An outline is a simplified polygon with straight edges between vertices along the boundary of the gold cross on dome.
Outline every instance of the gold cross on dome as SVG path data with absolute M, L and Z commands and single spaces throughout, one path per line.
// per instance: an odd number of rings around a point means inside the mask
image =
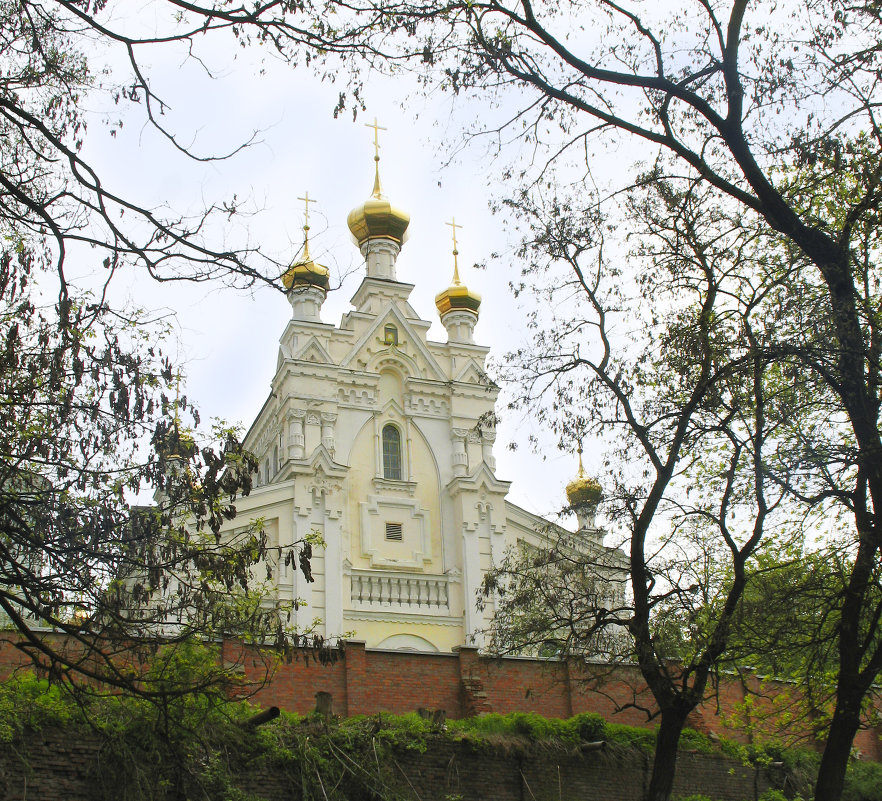
M 309 208 L 308 204 L 311 202 L 313 203 L 318 202 L 314 199 L 310 198 L 307 191 L 303 197 L 297 197 L 298 200 L 304 201 L 304 229 L 307 230 L 309 229 L 308 215 L 309 215 Z
M 365 126 L 374 129 L 375 160 L 379 162 L 379 143 L 378 134 L 380 130 L 386 131 L 386 128 L 378 125 L 377 119 L 375 116 L 374 122 L 365 124 Z
M 303 259 L 309 261 L 310 258 L 308 235 L 310 228 L 308 220 L 309 210 L 309 202 L 313 203 L 318 202 L 314 199 L 309 197 L 307 190 L 303 197 L 299 197 L 296 199 L 304 201 L 304 224 L 302 229 L 304 233 L 304 240 Z
M 455 222 L 455 217 L 452 217 L 451 222 L 444 223 L 452 228 L 453 247 L 454 265 L 454 284 L 459 284 L 460 282 L 458 271 L 458 265 L 457 261 L 458 253 L 458 249 L 456 235 L 456 228 L 462 228 L 463 226 Z

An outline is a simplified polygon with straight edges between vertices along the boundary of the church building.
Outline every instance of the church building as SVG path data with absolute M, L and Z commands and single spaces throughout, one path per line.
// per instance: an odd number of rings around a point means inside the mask
M 477 603 L 482 577 L 491 565 L 499 563 L 507 549 L 522 543 L 541 547 L 555 526 L 505 500 L 510 484 L 496 476 L 494 455 L 494 406 L 499 390 L 483 371 L 488 349 L 473 341 L 482 301 L 459 277 L 454 220 L 452 283 L 437 294 L 435 303 L 448 340 L 437 343 L 426 338 L 431 324 L 408 303 L 413 286 L 396 279 L 396 259 L 405 243 L 410 215 L 392 205 L 381 189 L 378 150 L 373 192 L 348 215 L 348 225 L 364 259 L 364 276 L 338 326 L 321 320 L 329 279 L 328 269 L 312 260 L 309 251 L 308 201 L 303 254 L 282 277 L 293 312 L 280 339 L 277 367 L 267 400 L 247 434 L 244 445 L 260 459 L 259 477 L 249 497 L 237 500 L 238 520 L 262 517 L 270 546 L 281 553 L 307 538 L 319 541 L 312 555 L 313 582 L 307 582 L 295 565 L 276 564 L 272 580 L 280 601 L 299 602 L 295 622 L 302 629 L 314 623 L 324 636 L 364 640 L 368 648 L 446 651 L 463 644 L 480 644 L 494 612 L 494 598 Z M 579 547 L 621 563 L 622 553 L 602 546 L 603 532 L 595 527 L 594 512 L 601 488 L 580 469 L 579 477 L 566 488 L 580 521 Z M 610 594 L 621 595 L 622 583 L 610 584 Z

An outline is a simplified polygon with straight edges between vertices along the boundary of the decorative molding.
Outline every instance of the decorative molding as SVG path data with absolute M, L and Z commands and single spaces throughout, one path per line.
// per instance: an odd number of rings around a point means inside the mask
M 375 490 L 380 493 L 387 494 L 406 495 L 409 497 L 414 497 L 417 483 L 412 481 L 396 480 L 387 479 L 379 477 L 374 477 L 372 483 Z
M 333 365 L 333 360 L 327 350 L 317 338 L 311 337 L 304 347 L 293 357 L 294 360 L 329 365 Z
M 409 414 L 417 416 L 438 417 L 444 418 L 449 417 L 450 411 L 450 404 L 446 399 L 442 399 L 417 395 L 410 393 L 406 397 L 405 402 L 405 406 Z
M 424 564 L 432 561 L 431 533 L 428 511 L 421 507 L 419 500 L 373 495 L 369 495 L 367 501 L 360 502 L 361 518 L 361 548 L 363 556 L 370 559 L 372 566 L 422 569 Z M 412 534 L 406 537 L 405 544 L 416 545 L 409 560 L 398 560 L 390 558 L 384 558 L 380 555 L 381 545 L 385 545 L 385 539 L 380 540 L 380 524 L 385 522 L 391 512 L 398 510 L 398 523 L 402 513 L 418 525 L 416 543 Z M 373 540 L 375 534 L 378 541 Z
M 341 405 L 353 406 L 362 408 L 367 407 L 376 406 L 377 402 L 377 393 L 375 388 L 353 387 L 338 387 L 337 396 L 337 402 Z
M 429 615 L 423 616 L 412 613 L 403 612 L 399 613 L 389 610 L 380 611 L 362 610 L 343 610 L 343 620 L 356 620 L 395 623 L 400 623 L 404 622 L 417 625 L 429 625 L 463 627 L 462 617 L 455 617 Z

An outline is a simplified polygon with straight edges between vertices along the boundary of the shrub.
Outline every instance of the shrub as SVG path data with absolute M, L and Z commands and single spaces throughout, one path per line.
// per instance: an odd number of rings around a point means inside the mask
M 618 724 L 607 723 L 606 728 L 606 736 L 609 741 L 622 746 L 639 748 L 645 751 L 651 751 L 655 748 L 656 732 L 654 729 L 646 729 Z
M 776 789 L 769 789 L 759 797 L 758 801 L 801 801 L 801 797 L 797 796 L 792 799 L 788 798 L 783 791 Z
M 689 728 L 683 728 L 679 743 L 680 750 L 688 750 L 708 754 L 714 752 L 714 747 L 712 742 L 708 736 Z
M 882 801 L 882 763 L 857 761 L 849 765 L 842 794 L 841 801 Z
M 64 725 L 72 720 L 72 705 L 69 699 L 55 686 L 29 673 L 25 673 L 0 683 L 0 742 L 10 742 L 27 730 L 35 731 L 45 727 L 56 727 Z
M 596 713 L 582 713 L 571 718 L 566 723 L 573 729 L 577 740 L 590 742 L 605 739 L 606 735 L 606 723 L 602 717 Z

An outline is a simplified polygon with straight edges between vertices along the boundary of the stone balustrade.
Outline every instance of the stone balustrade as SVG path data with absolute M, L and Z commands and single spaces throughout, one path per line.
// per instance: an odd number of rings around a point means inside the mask
M 351 578 L 351 603 L 360 608 L 396 608 L 402 611 L 416 611 L 449 612 L 448 578 L 441 576 L 419 576 L 360 571 L 353 571 Z

